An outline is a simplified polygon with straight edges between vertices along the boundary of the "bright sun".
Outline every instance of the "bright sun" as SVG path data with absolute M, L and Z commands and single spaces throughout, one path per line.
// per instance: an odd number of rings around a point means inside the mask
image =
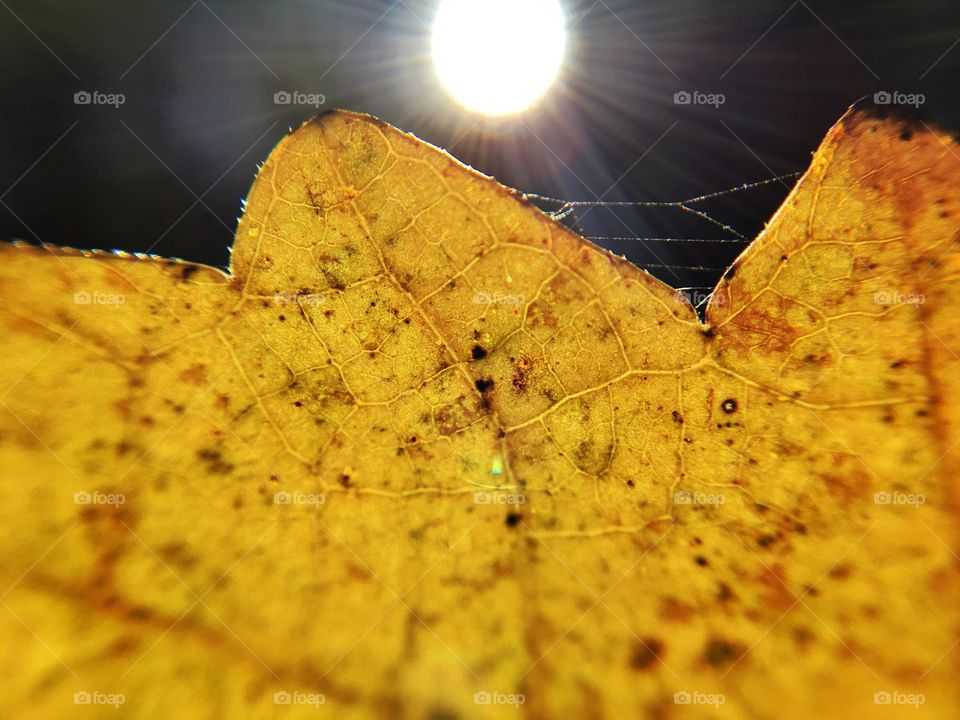
M 517 113 L 533 105 L 549 88 L 557 76 L 564 53 L 566 37 L 564 16 L 558 0 L 442 0 L 433 28 L 433 58 L 439 76 L 443 84 L 459 103 L 469 110 L 493 116 Z

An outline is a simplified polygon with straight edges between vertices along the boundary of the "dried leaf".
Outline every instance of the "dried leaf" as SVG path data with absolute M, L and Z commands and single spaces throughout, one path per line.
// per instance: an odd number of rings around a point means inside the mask
M 911 718 L 920 700 L 929 717 L 956 717 L 960 609 L 956 520 L 960 466 L 960 319 L 954 306 L 960 284 L 960 154 L 953 138 L 870 109 L 851 111 L 832 129 L 784 207 L 720 282 L 702 325 L 691 306 L 668 286 L 552 222 L 517 193 L 466 168 L 442 152 L 367 116 L 329 112 L 287 137 L 262 167 L 238 230 L 229 273 L 179 261 L 5 245 L 0 256 L 0 461 L 4 470 L 0 710 L 4 717 L 65 717 L 85 709 L 112 717 L 111 701 L 130 717 L 320 717 L 353 718 L 479 718 L 524 715 L 533 718 L 843 718 L 887 711 Z

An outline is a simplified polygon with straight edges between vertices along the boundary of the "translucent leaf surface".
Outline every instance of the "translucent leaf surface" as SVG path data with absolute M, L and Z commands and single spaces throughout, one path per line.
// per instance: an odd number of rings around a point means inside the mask
M 0 428 L 2 584 L 0 712 L 6 717 L 593 718 L 777 718 L 918 717 L 911 694 L 926 717 L 957 717 L 958 621 L 957 501 L 960 472 L 960 316 L 955 309 L 960 283 L 960 150 L 949 136 L 870 110 L 852 110 L 831 130 L 790 198 L 722 280 L 701 323 L 685 299 L 655 278 L 573 234 L 510 191 L 421 141 L 367 116 L 338 112 L 323 115 L 285 138 L 260 170 L 238 229 L 229 274 L 184 262 L 14 245 L 0 245 Z

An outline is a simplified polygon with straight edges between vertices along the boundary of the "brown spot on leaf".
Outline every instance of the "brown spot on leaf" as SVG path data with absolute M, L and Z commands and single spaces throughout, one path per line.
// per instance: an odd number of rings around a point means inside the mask
M 746 651 L 746 646 L 740 643 L 720 638 L 713 638 L 708 643 L 704 651 L 704 659 L 709 666 L 719 669 L 723 669 L 734 663 L 739 661 Z
M 200 386 L 206 384 L 207 379 L 206 375 L 207 369 L 205 365 L 198 363 L 194 363 L 180 373 L 179 377 L 183 381 Z
M 630 665 L 632 669 L 639 671 L 647 671 L 655 668 L 659 660 L 663 655 L 665 650 L 662 641 L 653 637 L 645 637 L 634 644 L 630 659 Z

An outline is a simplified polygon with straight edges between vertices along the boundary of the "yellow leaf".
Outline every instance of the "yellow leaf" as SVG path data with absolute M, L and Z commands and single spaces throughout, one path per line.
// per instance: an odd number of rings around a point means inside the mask
M 4 562 L 1 566 L 2 717 L 266 718 L 764 718 L 920 717 L 957 718 L 958 622 L 957 506 L 960 471 L 960 319 L 955 306 L 960 284 L 960 148 L 944 134 L 869 110 L 852 110 L 832 129 L 790 198 L 720 283 L 703 324 L 678 292 L 550 220 L 518 194 L 374 118 L 343 112 L 324 114 L 284 139 L 260 171 L 238 229 L 229 274 L 185 262 L 15 245 L 0 247 L 0 449 Z

